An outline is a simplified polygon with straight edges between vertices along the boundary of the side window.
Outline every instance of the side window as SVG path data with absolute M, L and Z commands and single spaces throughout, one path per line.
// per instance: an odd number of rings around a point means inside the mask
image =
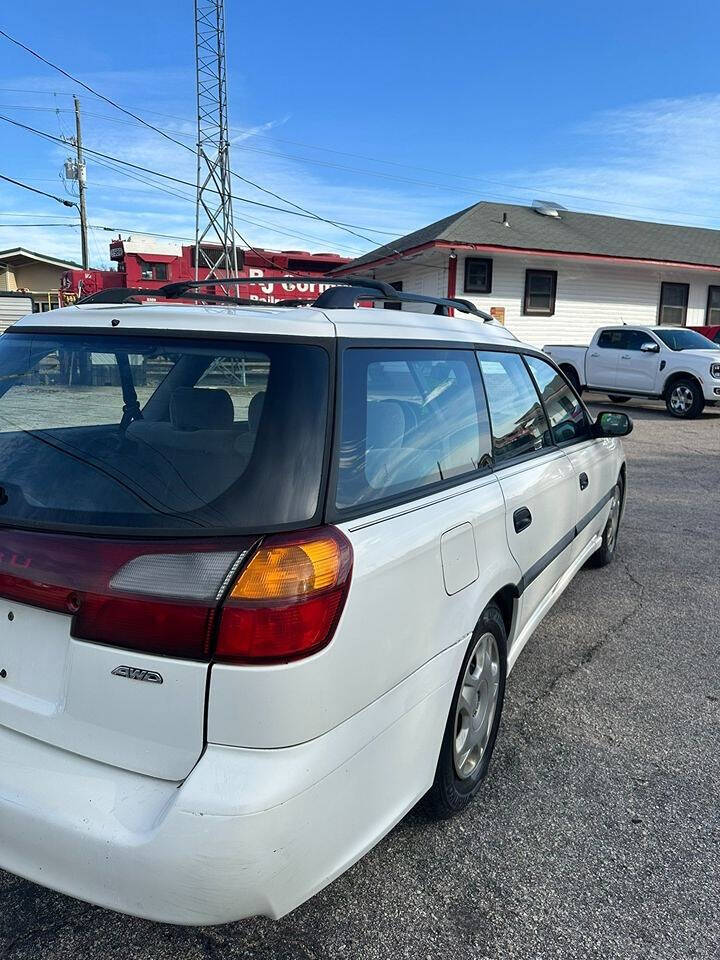
M 491 464 L 491 444 L 488 415 L 476 360 L 471 351 L 423 349 L 388 349 L 378 350 L 351 348 L 343 356 L 341 412 L 341 434 L 336 504 L 341 509 L 357 506 L 426 487 L 437 482 L 467 475 Z
M 590 427 L 584 409 L 573 391 L 561 375 L 548 362 L 532 356 L 526 356 L 526 360 L 543 401 L 555 443 L 563 443 L 576 442 L 590 438 Z
M 537 391 L 520 354 L 487 351 L 477 353 L 487 394 L 494 441 L 494 454 L 497 461 L 503 461 L 539 450 L 553 443 Z
M 604 330 L 598 340 L 597 346 L 600 348 L 611 349 L 621 349 L 623 346 L 623 331 L 619 330 Z
M 652 344 L 655 342 L 652 337 L 640 331 L 632 330 L 630 331 L 624 331 L 624 341 L 622 345 L 623 349 L 631 351 L 640 351 L 643 344 L 647 343 Z

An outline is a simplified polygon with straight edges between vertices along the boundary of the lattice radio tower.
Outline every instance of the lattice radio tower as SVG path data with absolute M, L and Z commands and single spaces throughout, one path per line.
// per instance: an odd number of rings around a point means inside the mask
M 200 266 L 209 269 L 208 277 L 220 279 L 229 276 L 237 276 L 238 268 L 231 196 L 227 105 L 224 0 L 194 0 L 195 16 L 197 106 L 198 124 L 196 223 L 195 246 L 195 278 L 199 279 Z

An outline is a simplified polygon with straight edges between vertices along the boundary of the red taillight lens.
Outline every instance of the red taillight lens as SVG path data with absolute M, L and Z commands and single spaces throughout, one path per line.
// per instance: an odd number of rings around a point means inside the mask
M 349 587 L 352 568 L 352 548 L 345 536 L 335 528 L 327 527 L 301 534 L 267 537 L 240 573 L 222 609 L 215 659 L 237 663 L 285 661 L 309 655 L 329 644 L 341 614 Z
M 209 659 L 219 602 L 243 557 L 256 538 L 202 541 L 129 541 L 3 530 L 0 539 L 0 597 L 71 615 L 70 631 L 74 638 L 170 656 L 200 659 Z

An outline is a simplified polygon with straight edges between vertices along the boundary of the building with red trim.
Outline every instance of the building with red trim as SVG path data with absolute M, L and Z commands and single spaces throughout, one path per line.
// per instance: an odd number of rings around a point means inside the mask
M 545 202 L 526 206 L 480 202 L 375 250 L 338 269 L 336 273 L 367 273 L 404 289 L 436 296 L 456 296 L 472 300 L 478 307 L 498 317 L 521 339 L 540 346 L 548 342 L 588 343 L 598 326 L 623 323 L 707 325 L 720 323 L 720 231 L 573 212 Z
M 165 242 L 161 243 L 143 238 L 136 240 L 118 238 L 110 241 L 110 259 L 117 264 L 116 270 L 78 269 L 68 270 L 62 277 L 61 291 L 64 304 L 72 303 L 79 298 L 113 287 L 143 288 L 153 291 L 168 283 L 195 279 L 195 247 Z M 277 251 L 256 248 L 252 250 L 238 249 L 238 275 L 257 281 L 239 288 L 239 296 L 270 302 L 277 302 L 288 299 L 314 300 L 325 287 L 320 283 L 305 282 L 276 284 L 271 281 L 272 276 L 303 275 L 319 277 L 347 263 L 349 258 L 332 253 L 310 253 L 306 251 Z M 199 279 L 206 279 L 208 272 L 202 265 L 199 270 Z

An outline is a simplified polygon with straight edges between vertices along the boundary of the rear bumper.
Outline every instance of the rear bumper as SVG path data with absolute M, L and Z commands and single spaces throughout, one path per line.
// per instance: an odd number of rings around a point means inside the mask
M 111 909 L 158 921 L 187 924 L 221 923 L 254 915 L 281 916 L 317 892 L 356 860 L 396 823 L 430 785 L 464 644 L 458 643 L 371 706 L 317 740 L 286 749 L 244 749 L 211 744 L 184 783 L 157 780 L 76 756 L 0 727 L 0 866 L 37 883 Z

